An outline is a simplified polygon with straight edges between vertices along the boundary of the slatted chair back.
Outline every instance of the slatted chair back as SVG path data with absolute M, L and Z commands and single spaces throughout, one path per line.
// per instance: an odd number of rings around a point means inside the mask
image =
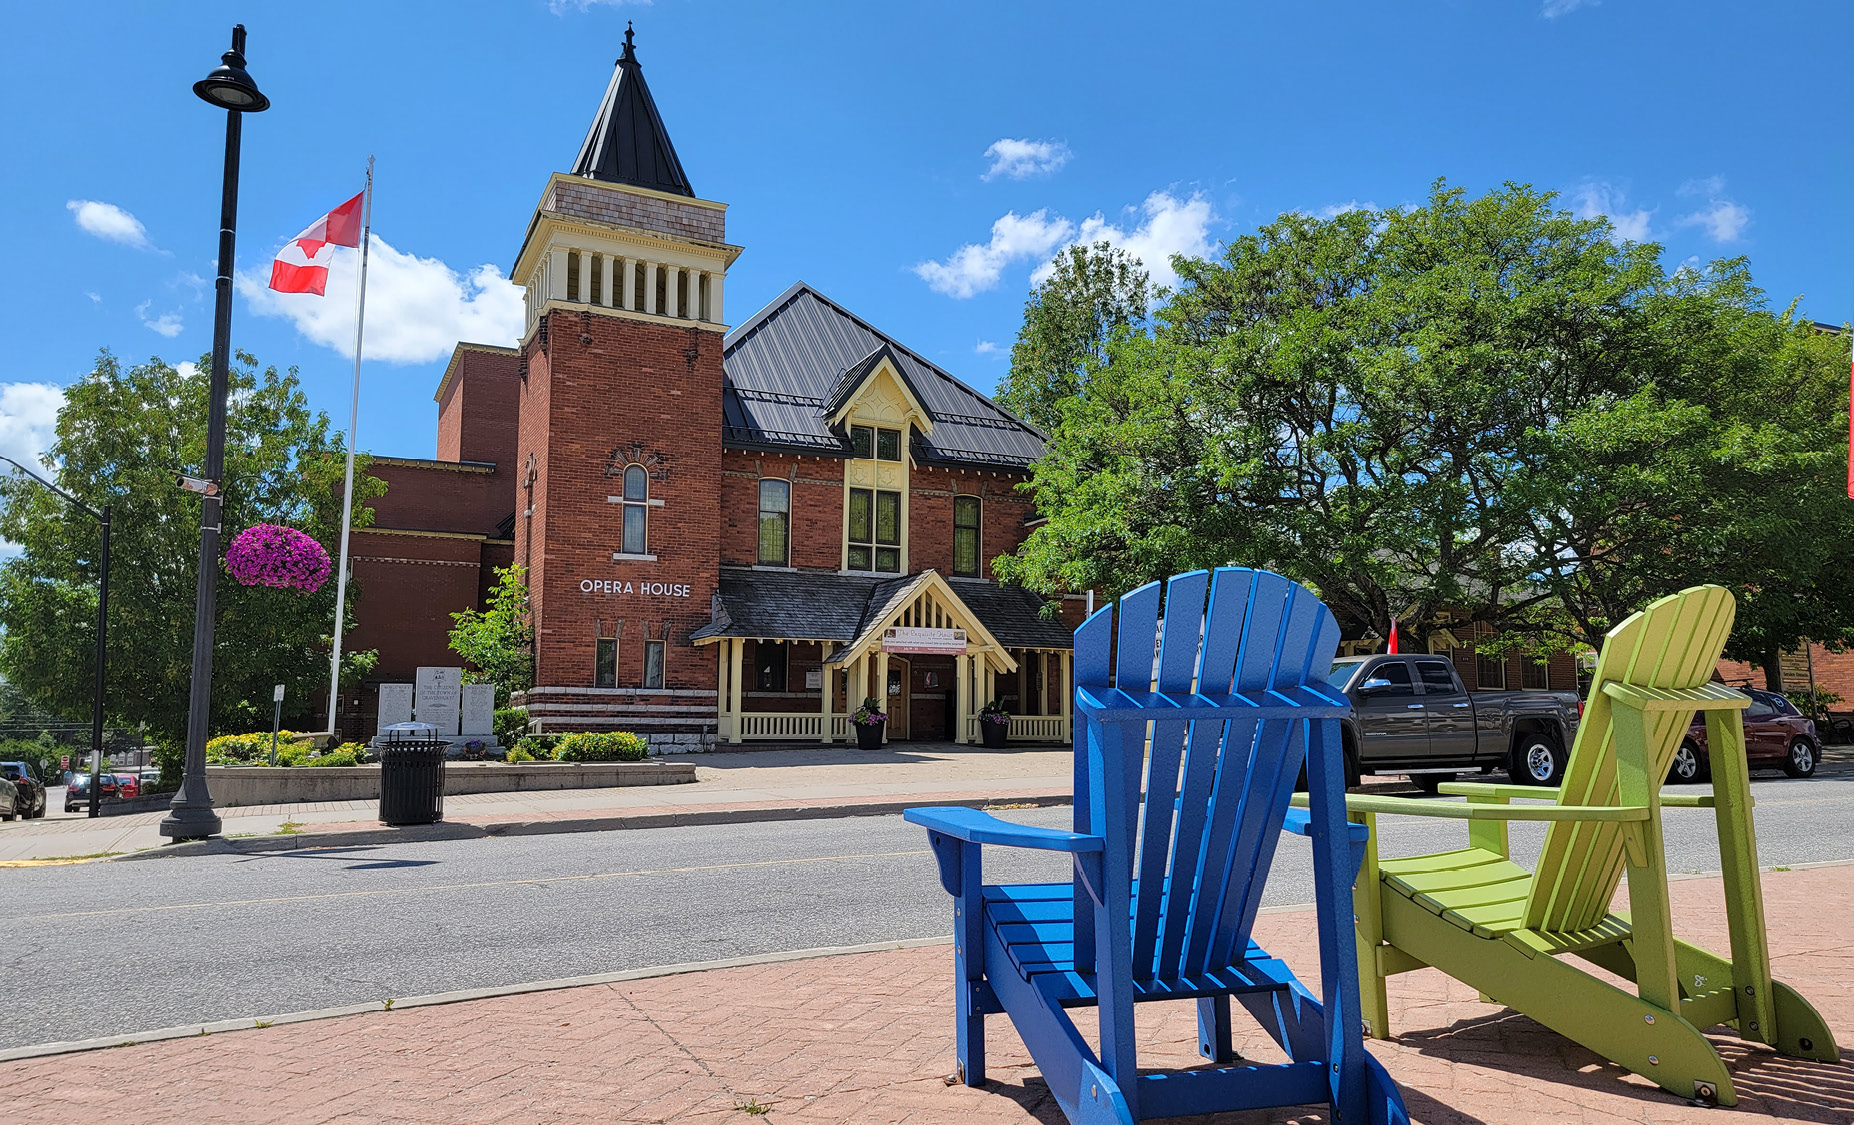
M 1149 583 L 1120 599 L 1117 640 L 1110 606 L 1092 615 L 1075 634 L 1076 688 L 1117 689 L 1121 698 L 1149 698 L 1151 717 L 1106 724 L 1122 728 L 1087 738 L 1090 754 L 1112 737 L 1124 748 L 1121 776 L 1089 795 L 1091 823 L 1126 825 L 1119 838 L 1108 835 L 1108 856 L 1130 866 L 1135 883 L 1132 944 L 1133 979 L 1146 981 L 1196 977 L 1239 961 L 1246 950 L 1283 817 L 1307 752 L 1309 721 L 1295 716 L 1296 704 L 1344 702 L 1343 695 L 1326 686 L 1340 632 L 1331 611 L 1307 589 L 1271 572 L 1234 567 L 1180 574 L 1163 583 Z M 1123 802 L 1126 816 L 1104 816 L 1109 800 Z
M 1735 601 L 1729 591 L 1717 586 L 1695 586 L 1655 602 L 1609 631 L 1595 669 L 1583 717 L 1561 783 L 1559 804 L 1614 807 L 1620 803 L 1616 733 L 1612 702 L 1603 689 L 1610 681 L 1645 688 L 1696 688 L 1710 680 L 1735 620 Z M 1549 828 L 1526 905 L 1525 926 L 1550 932 L 1575 932 L 1595 927 L 1605 917 L 1618 887 L 1625 861 L 1623 823 L 1560 820 Z M 1689 711 L 1653 711 L 1646 716 L 1648 777 L 1657 788 L 1666 776 L 1693 714 Z

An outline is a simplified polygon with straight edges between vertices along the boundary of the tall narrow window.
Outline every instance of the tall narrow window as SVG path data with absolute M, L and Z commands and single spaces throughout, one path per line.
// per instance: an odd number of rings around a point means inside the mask
M 634 464 L 626 468 L 623 475 L 623 519 L 621 552 L 628 555 L 647 555 L 648 491 L 648 473 L 642 466 Z
M 1550 686 L 1549 681 L 1549 665 L 1527 658 L 1522 665 L 1522 688 L 1526 690 L 1548 690 Z
M 859 459 L 871 459 L 874 455 L 874 431 L 871 427 L 854 425 L 851 429 L 852 457 Z
M 849 570 L 899 573 L 900 567 L 901 520 L 899 492 L 883 490 L 851 489 L 849 493 L 849 543 L 846 562 Z
M 651 689 L 662 689 L 664 685 L 665 642 L 661 640 L 647 640 L 644 647 L 645 653 L 645 660 L 643 678 L 643 687 Z
M 775 566 L 787 565 L 789 545 L 790 481 L 769 478 L 760 480 L 758 516 L 758 547 L 757 560 L 760 565 Z
M 1502 656 L 1494 656 L 1477 652 L 1476 656 L 1478 689 L 1483 690 L 1506 688 L 1506 659 Z
M 617 660 L 617 649 L 618 643 L 616 638 L 599 638 L 596 643 L 595 664 L 595 686 L 601 688 L 616 688 Z
M 955 576 L 978 577 L 980 570 L 980 499 L 973 496 L 956 496 L 954 500 L 953 562 Z
M 888 429 L 877 429 L 876 434 L 876 454 L 878 459 L 889 461 L 900 461 L 900 431 Z

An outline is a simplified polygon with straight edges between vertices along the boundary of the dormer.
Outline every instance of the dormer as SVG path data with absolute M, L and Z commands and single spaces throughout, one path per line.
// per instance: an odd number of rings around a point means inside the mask
M 525 290 L 525 338 L 549 309 L 557 307 L 678 326 L 726 330 L 722 298 L 725 273 L 742 250 L 725 242 L 725 204 L 696 198 L 667 134 L 636 57 L 632 30 L 627 28 L 623 53 L 571 172 L 551 175 L 510 274 Z
M 822 407 L 828 425 L 834 429 L 847 429 L 854 423 L 898 429 L 905 449 L 909 426 L 917 428 L 925 435 L 932 434 L 933 420 L 917 388 L 889 345 L 884 344 L 844 372 Z

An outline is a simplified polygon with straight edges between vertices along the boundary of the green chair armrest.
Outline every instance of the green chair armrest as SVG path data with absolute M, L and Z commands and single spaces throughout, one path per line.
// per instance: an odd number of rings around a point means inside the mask
M 1665 807 L 1694 808 L 1715 808 L 1716 803 L 1714 794 L 1669 794 L 1663 793 L 1660 798 L 1660 804 Z M 1754 797 L 1747 797 L 1749 806 L 1755 806 L 1756 802 Z
M 1347 795 L 1347 813 L 1398 814 L 1464 820 L 1515 821 L 1587 821 L 1622 822 L 1645 821 L 1650 817 L 1647 806 L 1582 806 L 1478 804 L 1447 801 L 1359 795 Z M 1304 808 L 1304 794 L 1295 794 L 1293 804 Z
M 1696 688 L 1686 689 L 1644 687 L 1616 682 L 1606 682 L 1601 690 L 1614 701 L 1641 711 L 1743 710 L 1750 705 L 1750 697 L 1719 683 L 1708 683 Z
M 1556 800 L 1559 796 L 1559 788 L 1506 784 L 1470 782 L 1447 782 L 1438 787 L 1441 793 L 1450 795 L 1486 798 L 1498 800 L 1525 799 Z

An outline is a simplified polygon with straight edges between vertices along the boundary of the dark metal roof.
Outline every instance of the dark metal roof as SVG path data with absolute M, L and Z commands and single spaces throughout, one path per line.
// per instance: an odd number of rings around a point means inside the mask
M 728 637 L 810 640 L 847 644 L 895 612 L 929 572 L 894 578 L 880 578 L 822 572 L 722 569 L 719 590 L 711 606 L 712 622 L 693 632 L 692 639 Z M 1044 601 L 1021 587 L 1003 587 L 991 582 L 959 580 L 948 583 L 958 598 L 999 642 L 1008 647 L 1071 648 L 1073 633 L 1058 620 L 1044 619 L 1040 613 Z
M 834 397 L 849 393 L 882 353 L 888 354 L 933 421 L 932 437 L 916 434 L 911 446 L 920 463 L 1022 469 L 1043 455 L 1045 436 L 925 359 L 800 281 L 727 335 L 724 345 L 724 443 L 727 447 L 849 456 L 848 436 L 832 431 L 826 423 Z
M 572 169 L 572 173 L 607 182 L 620 183 L 691 197 L 695 196 L 666 131 L 635 56 L 632 29 L 627 25 L 622 56 L 615 62 L 615 70 L 597 114 Z

